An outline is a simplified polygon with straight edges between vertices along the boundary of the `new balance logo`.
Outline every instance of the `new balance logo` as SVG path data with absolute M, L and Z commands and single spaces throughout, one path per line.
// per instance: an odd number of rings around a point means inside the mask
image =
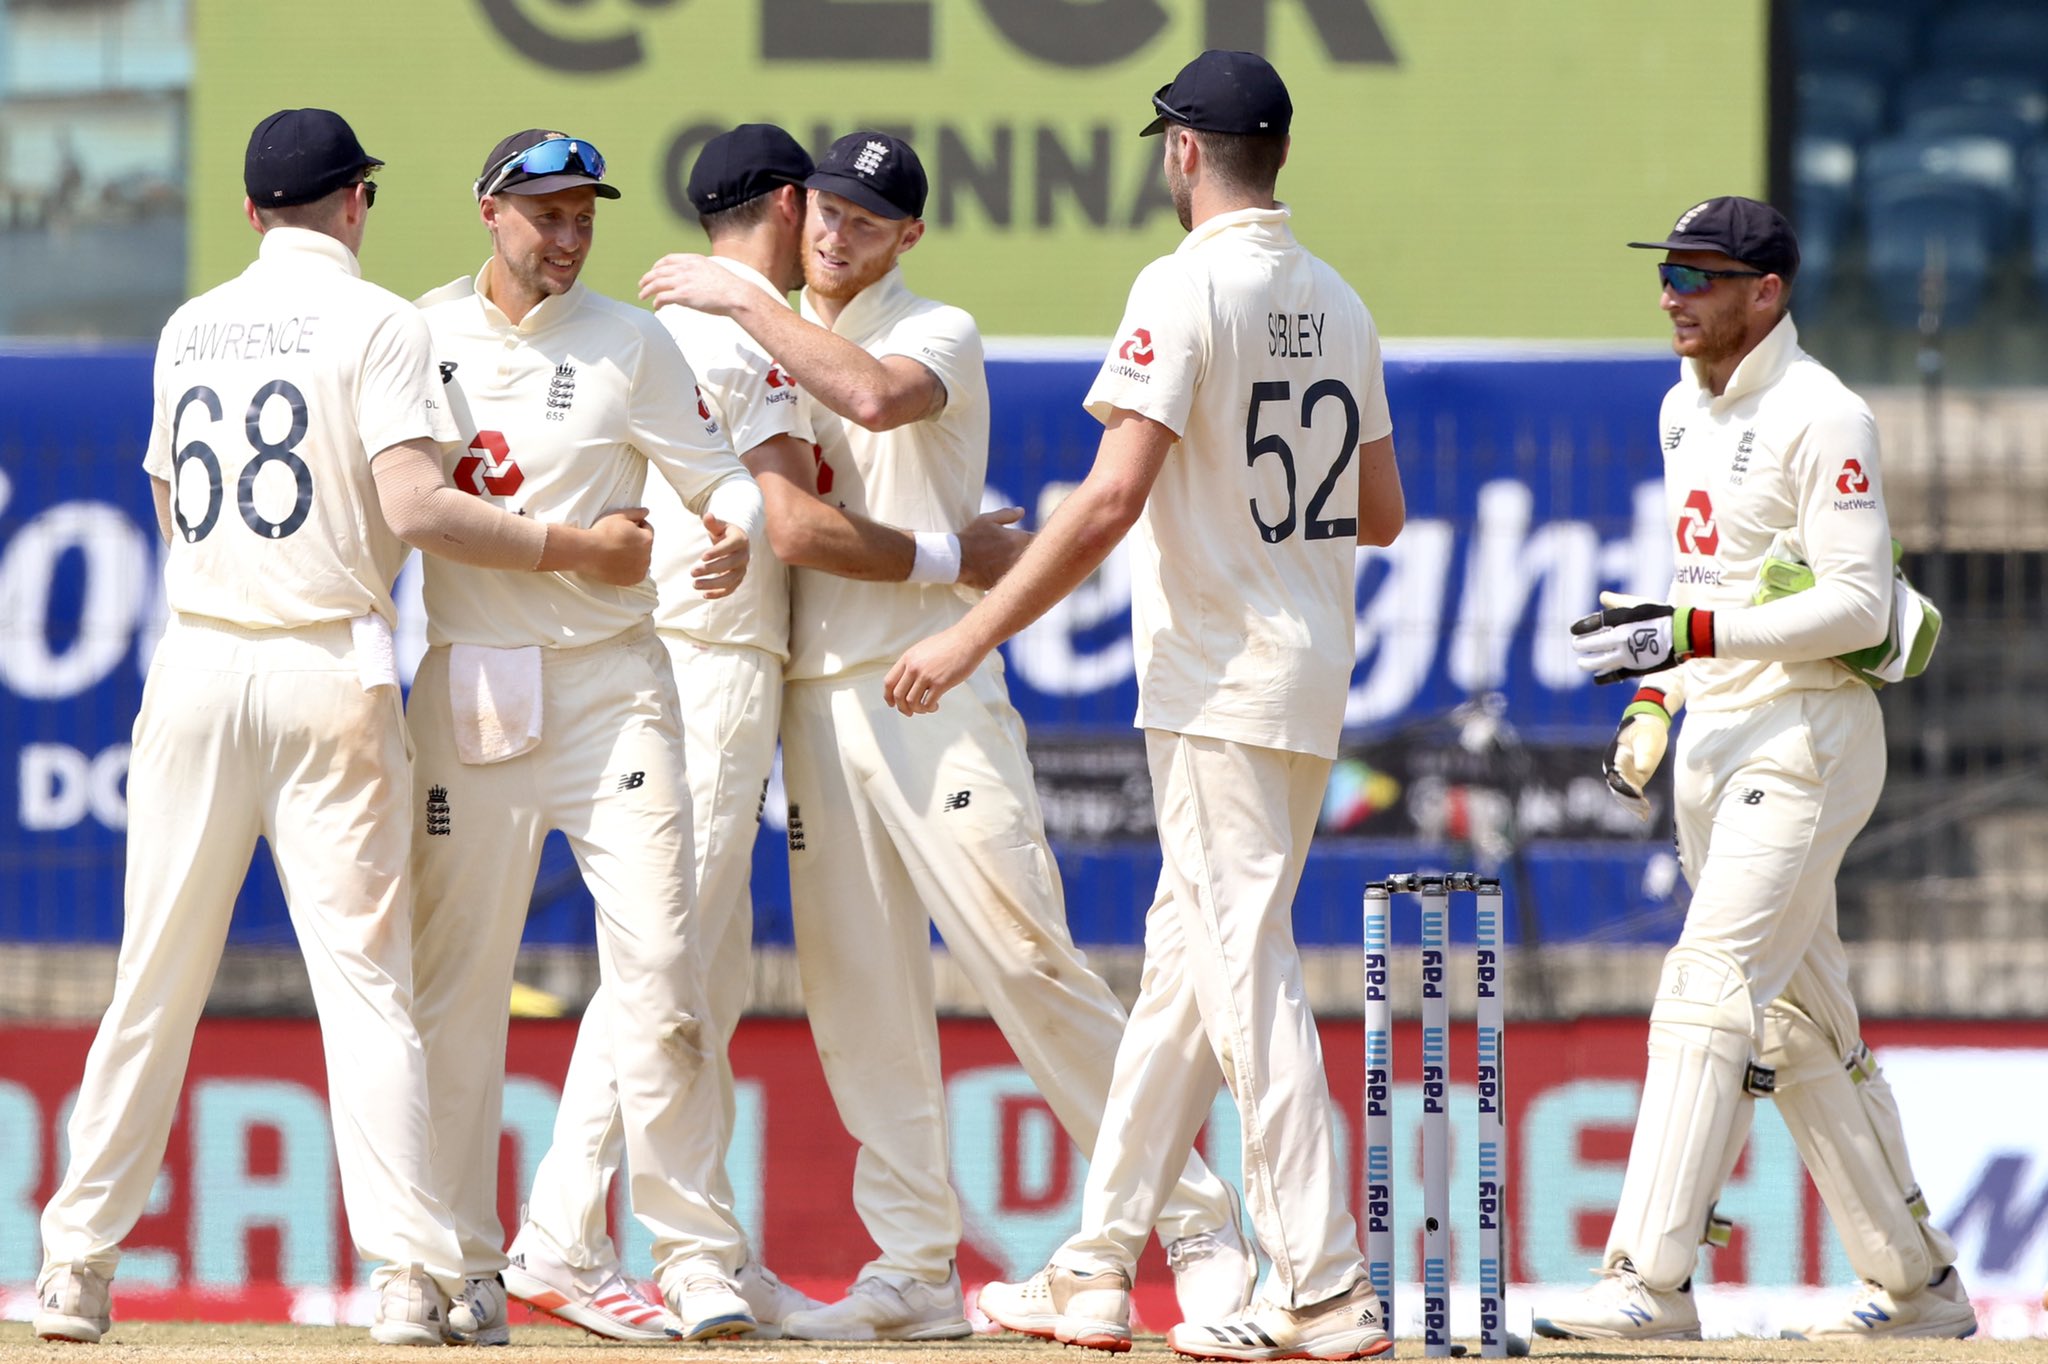
M 451 810 L 446 786 L 434 785 L 429 787 L 426 804 L 427 832 L 429 836 L 449 836 L 452 828 Z
M 1851 1315 L 1864 1325 L 1875 1328 L 1878 1324 L 1892 1321 L 1890 1316 L 1874 1304 L 1867 1304 L 1852 1311 Z
M 968 807 L 971 802 L 971 791 L 963 790 L 951 794 L 946 797 L 943 803 L 946 811 L 956 811 Z
M 1622 1315 L 1639 1325 L 1647 1326 L 1651 1322 L 1652 1314 L 1646 1309 L 1632 1304 L 1621 1307 Z
M 437 361 L 439 372 L 444 386 L 451 383 L 458 368 L 458 363 L 453 361 Z
M 1745 805 L 1754 806 L 1758 805 L 1765 799 L 1765 792 L 1759 789 L 1751 788 L 1737 789 L 1735 793 L 1738 800 Z
M 1667 452 L 1674 451 L 1682 440 L 1685 428 L 1680 425 L 1675 425 L 1667 429 L 1662 442 L 1662 448 Z
M 638 789 L 644 785 L 646 775 L 644 771 L 635 771 L 621 775 L 616 789 L 621 792 L 631 790 Z

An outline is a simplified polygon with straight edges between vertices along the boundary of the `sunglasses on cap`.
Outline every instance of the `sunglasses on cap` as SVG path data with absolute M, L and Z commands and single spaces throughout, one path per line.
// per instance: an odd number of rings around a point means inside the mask
M 494 194 L 517 173 L 534 178 L 571 171 L 602 181 L 605 171 L 605 158 L 595 147 L 582 139 L 558 138 L 538 143 L 510 157 L 479 183 L 478 198 Z
M 1675 294 L 1682 296 L 1693 296 L 1706 292 L 1715 280 L 1727 278 L 1763 278 L 1767 272 L 1748 270 L 1716 270 L 1665 262 L 1657 266 L 1660 281 Z

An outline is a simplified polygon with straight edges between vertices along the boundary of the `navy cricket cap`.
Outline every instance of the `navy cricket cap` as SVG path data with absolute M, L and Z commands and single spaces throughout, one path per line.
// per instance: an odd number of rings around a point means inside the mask
M 688 199 L 701 214 L 711 214 L 734 208 L 783 185 L 803 186 L 816 168 L 810 156 L 785 129 L 770 123 L 743 124 L 706 142 L 691 169 L 686 191 Z
M 348 123 L 337 113 L 323 108 L 280 110 L 261 121 L 253 130 L 245 154 L 244 184 L 248 197 L 257 207 L 283 207 L 312 202 L 359 179 L 363 171 L 385 164 L 365 151 Z
M 1291 124 L 1292 102 L 1279 73 L 1261 56 L 1248 52 L 1211 49 L 1204 52 L 1184 66 L 1172 82 L 1156 91 L 1152 102 L 1159 116 L 1142 130 L 1141 137 L 1160 133 L 1170 121 L 1201 131 L 1249 135 L 1286 135 Z
M 1800 254 L 1795 235 L 1785 217 L 1769 204 L 1738 196 L 1720 196 L 1693 206 L 1678 218 L 1667 240 L 1627 243 L 1632 248 L 1666 251 L 1690 250 L 1722 253 L 1742 263 L 1790 281 L 1799 268 Z
M 886 133 L 867 131 L 850 134 L 835 141 L 804 182 L 807 188 L 838 194 L 886 219 L 920 218 L 928 195 L 928 182 L 919 158 L 909 144 Z

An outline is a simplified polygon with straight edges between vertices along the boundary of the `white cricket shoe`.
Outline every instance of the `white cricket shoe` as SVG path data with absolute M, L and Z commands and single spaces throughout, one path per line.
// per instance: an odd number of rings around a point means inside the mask
M 1972 1335 L 1978 1328 L 1978 1320 L 1955 1267 L 1950 1265 L 1923 1289 L 1898 1297 L 1873 1282 L 1864 1282 L 1844 1314 L 1781 1333 L 1784 1338 L 1811 1340 L 1871 1340 L 1895 1338 L 1963 1338 Z
M 1567 1339 L 1700 1340 L 1700 1325 L 1689 1279 L 1676 1290 L 1658 1290 L 1645 1283 L 1629 1259 L 1622 1258 L 1598 1271 L 1601 1280 L 1550 1314 L 1533 1320 L 1534 1331 L 1545 1337 Z
M 1349 1288 L 1313 1305 L 1290 1309 L 1261 1299 L 1240 1314 L 1210 1323 L 1182 1323 L 1171 1328 L 1166 1342 L 1176 1353 L 1200 1359 L 1261 1361 L 1266 1360 L 1358 1360 L 1390 1350 L 1393 1342 L 1386 1331 L 1380 1301 L 1368 1280 L 1362 1277 Z
M 893 1340 L 914 1341 L 963 1338 L 972 1334 L 972 1325 L 966 1320 L 961 1282 L 955 1267 L 943 1283 L 932 1284 L 894 1273 L 871 1274 L 856 1281 L 845 1298 L 831 1305 L 790 1315 L 782 1324 L 784 1338 L 819 1340 Z
M 985 1283 L 976 1299 L 980 1310 L 992 1321 L 1007 1330 L 1064 1344 L 1117 1353 L 1131 1350 L 1130 1304 L 1131 1280 L 1118 1269 L 1084 1274 L 1050 1263 L 1023 1283 Z
M 503 1275 L 466 1278 L 460 1294 L 453 1299 L 448 1312 L 449 1337 L 456 1344 L 476 1346 L 509 1346 L 508 1300 Z
M 44 1269 L 37 1282 L 37 1303 L 32 1325 L 35 1335 L 46 1340 L 97 1344 L 111 1327 L 110 1280 L 83 1264 L 51 1264 Z
M 756 1261 L 750 1261 L 741 1267 L 736 1277 L 737 1288 L 756 1323 L 753 1339 L 781 1339 L 783 1320 L 797 1313 L 815 1311 L 827 1305 L 786 1284 L 764 1265 Z
M 664 1286 L 664 1294 L 670 1313 L 677 1319 L 683 1341 L 699 1341 L 753 1335 L 758 1326 L 746 1301 L 732 1282 L 710 1268 L 685 1269 Z
M 530 1236 L 524 1227 L 508 1251 L 510 1260 L 503 1277 L 507 1293 L 538 1311 L 598 1336 L 629 1343 L 665 1343 L 682 1338 L 681 1327 L 660 1304 L 650 1301 L 624 1279 L 615 1263 L 602 1269 L 581 1270 L 558 1259 L 538 1236 Z
M 416 1262 L 404 1271 L 386 1279 L 381 1288 L 370 1335 L 376 1343 L 390 1346 L 437 1347 L 448 1343 L 448 1297 L 431 1276 Z
M 1166 1247 L 1167 1262 L 1173 1273 L 1176 1298 L 1183 1321 L 1194 1323 L 1216 1321 L 1241 1314 L 1252 1299 L 1258 1272 L 1257 1261 L 1241 1230 L 1235 1190 L 1231 1195 L 1232 1220 L 1212 1231 L 1179 1238 Z

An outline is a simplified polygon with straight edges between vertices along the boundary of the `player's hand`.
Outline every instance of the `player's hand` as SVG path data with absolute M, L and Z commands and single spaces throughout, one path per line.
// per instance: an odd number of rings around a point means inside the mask
M 705 599 L 716 599 L 728 596 L 743 582 L 750 558 L 750 542 L 744 531 L 706 512 L 701 520 L 713 543 L 690 569 L 693 586 Z
M 1712 615 L 1708 611 L 1640 599 L 1616 593 L 1602 593 L 1603 610 L 1576 620 L 1570 628 L 1577 665 L 1603 685 L 1664 670 L 1695 656 L 1712 656 Z
M 1663 692 L 1645 686 L 1625 710 L 1602 766 L 1606 784 L 1620 802 L 1641 820 L 1649 820 L 1652 808 L 1644 792 L 1666 753 L 1671 720 Z
M 1006 507 L 978 515 L 959 531 L 961 566 L 958 583 L 980 590 L 988 590 L 1015 564 L 1033 539 L 1031 533 L 1013 528 L 1025 515 L 1021 507 Z
M 987 650 L 977 646 L 956 626 L 915 643 L 891 668 L 884 682 L 885 703 L 909 716 L 936 712 L 942 695 L 971 675 L 986 655 Z
M 641 278 L 639 296 L 656 308 L 672 304 L 716 315 L 730 316 L 748 301 L 748 292 L 759 293 L 757 289 L 705 256 L 685 253 L 665 255 Z
M 645 580 L 649 574 L 654 535 L 647 520 L 647 508 L 635 507 L 606 512 L 586 533 L 588 553 L 586 562 L 578 571 L 614 586 L 634 586 Z

